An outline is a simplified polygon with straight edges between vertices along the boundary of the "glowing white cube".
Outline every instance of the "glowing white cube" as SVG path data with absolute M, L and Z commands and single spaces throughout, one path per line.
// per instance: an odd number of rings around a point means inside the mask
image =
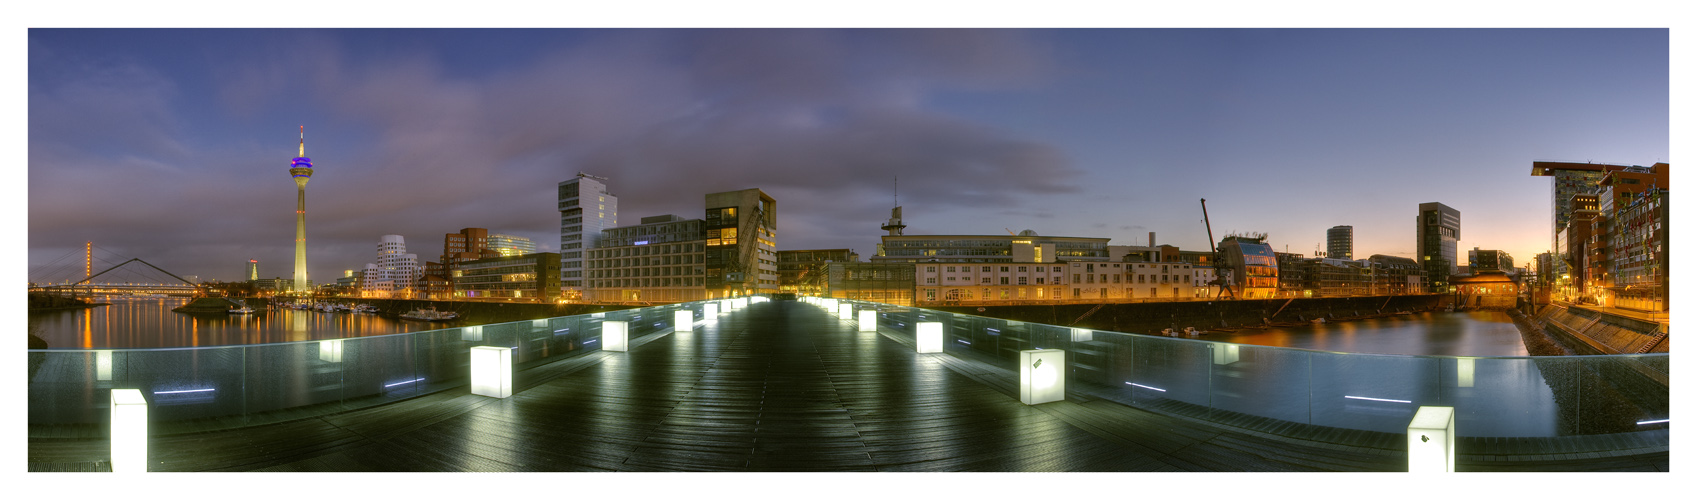
M 703 304 L 703 320 L 713 321 L 719 313 L 718 305 L 712 302 Z
M 506 398 L 512 395 L 512 350 L 506 347 L 488 346 L 478 346 L 470 349 L 471 394 L 500 398 Z
M 941 322 L 920 322 L 916 324 L 916 348 L 918 353 L 939 353 L 943 351 L 943 328 Z
M 548 328 L 548 319 L 537 319 L 532 321 L 532 325 L 533 329 L 539 330 L 543 330 Z
M 1065 352 L 1061 350 L 1021 350 L 1020 355 L 1020 398 L 1023 403 L 1030 405 L 1065 400 Z
M 1081 328 L 1071 328 L 1071 342 L 1078 342 L 1093 341 L 1093 330 Z
M 1455 472 L 1455 413 L 1453 407 L 1430 406 L 1420 406 L 1407 428 L 1409 472 Z
M 462 341 L 482 341 L 483 339 L 481 325 L 477 326 L 462 327 Z
M 877 332 L 877 311 L 870 309 L 864 309 L 859 312 L 859 326 L 858 330 L 861 332 Z
M 1237 362 L 1240 358 L 1239 345 L 1235 344 L 1221 343 L 1211 345 L 1213 352 L 1213 363 L 1217 365 L 1225 365 Z
M 854 305 L 849 304 L 840 304 L 837 311 L 838 318 L 845 320 L 853 318 Z
M 624 321 L 604 321 L 602 324 L 602 350 L 623 352 L 627 351 L 628 337 L 628 324 Z
M 836 310 L 838 303 L 837 299 L 822 299 L 820 306 L 828 311 Z
M 113 389 L 110 396 L 111 404 L 111 426 L 110 430 L 111 466 L 113 472 L 148 472 L 148 412 L 147 403 L 139 389 Z
M 112 378 L 112 351 L 108 350 L 99 350 L 95 351 L 97 380 L 102 381 L 110 381 Z
M 674 332 L 681 332 L 692 331 L 694 321 L 693 312 L 688 310 L 674 311 Z
M 342 361 L 343 347 L 343 340 L 339 339 L 333 340 L 326 340 L 318 342 L 319 350 L 319 356 L 322 361 L 333 363 L 338 363 Z
M 1457 379 L 1458 387 L 1474 387 L 1475 358 L 1457 358 Z
M 741 297 L 736 300 L 736 307 L 739 309 L 747 307 L 749 303 L 749 299 L 746 297 Z

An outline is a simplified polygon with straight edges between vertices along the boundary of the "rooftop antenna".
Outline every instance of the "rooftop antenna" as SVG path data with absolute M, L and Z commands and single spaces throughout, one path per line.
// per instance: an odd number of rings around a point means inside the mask
M 304 150 L 304 124 L 300 128 L 300 134 L 299 157 L 305 157 Z

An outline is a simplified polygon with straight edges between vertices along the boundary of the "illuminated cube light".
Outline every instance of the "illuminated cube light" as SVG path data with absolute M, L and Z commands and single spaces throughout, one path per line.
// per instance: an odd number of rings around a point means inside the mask
M 733 300 L 734 308 L 739 309 L 746 308 L 748 304 L 748 297 L 740 297 Z
M 343 345 L 343 340 L 337 339 L 335 340 L 326 340 L 318 342 L 319 352 L 319 358 L 323 361 L 333 363 L 338 363 L 342 361 Z
M 709 321 L 715 320 L 719 313 L 718 303 L 711 302 L 703 304 L 703 319 Z
M 483 337 L 481 329 L 481 325 L 477 326 L 462 327 L 462 341 L 482 341 Z
M 1453 407 L 1431 406 L 1420 406 L 1408 427 L 1408 472 L 1455 472 L 1455 413 Z
M 548 319 L 538 319 L 532 321 L 532 325 L 533 329 L 538 330 L 544 330 L 548 328 Z
M 694 321 L 693 312 L 688 310 L 674 311 L 674 332 L 683 332 L 692 331 Z
M 604 321 L 602 324 L 602 350 L 623 352 L 627 351 L 628 339 L 628 324 L 624 321 Z
M 1078 342 L 1093 341 L 1093 330 L 1081 328 L 1071 328 L 1071 342 Z
M 939 353 L 943 351 L 943 328 L 941 322 L 920 322 L 916 324 L 916 348 L 918 353 Z
M 95 351 L 97 380 L 102 381 L 110 381 L 112 378 L 111 372 L 112 358 L 112 351 L 108 350 L 99 350 Z
M 1475 358 L 1457 358 L 1457 379 L 1458 387 L 1474 387 Z
M 1033 405 L 1055 401 L 1065 400 L 1065 350 L 1021 350 L 1020 355 L 1020 398 L 1023 403 Z
M 850 304 L 840 304 L 837 313 L 838 318 L 845 320 L 853 318 L 854 305 Z
M 859 320 L 858 330 L 861 332 L 877 332 L 877 311 L 870 309 L 864 309 L 859 312 Z
M 471 394 L 500 398 L 511 397 L 513 386 L 512 349 L 506 347 L 490 346 L 479 346 L 470 348 Z
M 1224 365 L 1237 362 L 1240 358 L 1240 346 L 1236 344 L 1222 343 L 1217 344 L 1211 344 L 1213 355 L 1213 363 L 1217 365 Z
M 113 389 L 110 394 L 111 406 L 111 467 L 113 472 L 147 472 L 148 462 L 148 413 L 147 402 L 139 389 Z

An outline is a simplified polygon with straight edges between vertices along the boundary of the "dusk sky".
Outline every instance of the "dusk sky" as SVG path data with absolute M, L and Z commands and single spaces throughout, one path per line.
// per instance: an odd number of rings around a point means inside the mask
M 1029 229 L 1043 235 L 1110 237 L 1112 244 L 1146 244 L 1148 235 L 1190 251 L 1209 249 L 1198 198 L 1206 198 L 1216 240 L 1231 232 L 1266 232 L 1274 249 L 1311 255 L 1334 225 L 1354 225 L 1357 255 L 1414 256 L 1416 205 L 1436 201 L 1461 211 L 1461 248 L 1505 249 L 1520 266 L 1550 245 L 1550 179 L 1529 176 L 1534 160 L 1636 164 L 1669 163 L 1669 31 L 1665 29 L 1058 29 L 1048 30 L 410 29 L 29 29 L 28 34 L 28 260 L 32 269 L 81 249 L 83 242 L 201 279 L 239 280 L 247 259 L 259 259 L 261 277 L 290 277 L 293 261 L 295 188 L 287 172 L 302 125 L 315 170 L 306 191 L 309 275 L 322 284 L 375 260 L 379 237 L 398 233 L 422 260 L 437 261 L 445 234 L 470 226 L 531 238 L 541 251 L 559 251 L 555 186 L 580 171 L 608 178 L 624 226 L 661 213 L 701 218 L 704 193 L 758 187 L 777 200 L 779 250 L 847 248 L 872 256 L 892 204 L 892 180 L 898 176 L 908 234 L 1004 234 Z

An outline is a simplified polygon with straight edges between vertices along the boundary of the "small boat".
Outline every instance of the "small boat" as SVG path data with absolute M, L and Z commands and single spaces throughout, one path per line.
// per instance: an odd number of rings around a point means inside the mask
M 401 319 L 406 319 L 435 322 L 438 321 L 447 321 L 457 319 L 457 314 L 450 311 L 438 311 L 433 308 L 428 309 L 417 309 L 400 315 Z
M 1193 327 L 1185 327 L 1183 331 L 1186 335 L 1191 336 L 1196 336 L 1205 334 L 1207 332 L 1197 330 Z
M 233 308 L 228 310 L 228 314 L 251 314 L 255 312 L 255 310 L 249 307 L 244 306 L 239 308 Z
M 1313 320 L 1309 322 L 1316 324 L 1322 324 L 1326 322 L 1325 318 L 1318 318 Z

